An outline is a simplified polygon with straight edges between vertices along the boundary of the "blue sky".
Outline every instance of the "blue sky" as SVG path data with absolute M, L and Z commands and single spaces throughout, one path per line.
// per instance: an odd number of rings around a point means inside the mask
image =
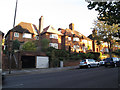
M 86 36 L 87 36 L 92 33 L 93 21 L 97 19 L 97 12 L 93 10 L 88 10 L 87 5 L 89 4 L 84 0 L 18 0 L 18 4 L 16 20 L 16 25 L 20 23 L 21 22 L 25 22 L 32 23 L 38 26 L 39 23 L 39 19 L 42 15 L 44 18 L 44 28 L 48 26 L 48 25 L 52 25 L 55 29 L 62 28 L 69 28 L 69 24 L 72 23 L 74 23 L 75 27 L 73 28 L 78 31 Z M 0 0 L 0 10 L 2 13 L 1 12 L 0 23 L 0 30 L 4 32 L 5 33 L 13 27 L 14 13 L 16 0 Z

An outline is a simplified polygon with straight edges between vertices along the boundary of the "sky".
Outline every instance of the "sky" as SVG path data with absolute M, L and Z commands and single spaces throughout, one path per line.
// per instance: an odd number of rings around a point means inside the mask
M 48 25 L 52 25 L 55 29 L 62 28 L 64 29 L 69 28 L 69 24 L 72 23 L 74 23 L 74 28 L 77 32 L 78 31 L 86 36 L 90 35 L 92 32 L 93 24 L 94 20 L 97 20 L 97 14 L 99 13 L 94 10 L 88 10 L 87 5 L 89 4 L 83 0 L 18 0 L 18 1 L 15 26 L 19 24 L 21 22 L 25 22 L 35 24 L 37 27 L 39 24 L 39 19 L 42 15 L 44 18 L 43 26 L 44 28 L 48 26 Z M 0 31 L 4 32 L 6 34 L 9 30 L 13 28 L 13 24 L 14 18 L 15 8 L 16 0 L 0 0 Z

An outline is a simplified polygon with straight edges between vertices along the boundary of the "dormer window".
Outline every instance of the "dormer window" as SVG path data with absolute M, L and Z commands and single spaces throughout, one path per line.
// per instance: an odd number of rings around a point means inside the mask
M 58 35 L 56 34 L 50 34 L 50 38 L 57 39 L 58 39 Z
M 15 32 L 14 35 L 14 37 L 19 37 L 19 33 Z
M 74 37 L 73 40 L 74 41 L 79 41 L 79 38 L 78 37 Z

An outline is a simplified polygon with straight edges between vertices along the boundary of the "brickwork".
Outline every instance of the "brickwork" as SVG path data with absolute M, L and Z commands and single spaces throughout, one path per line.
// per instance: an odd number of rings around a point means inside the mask
M 80 60 L 75 61 L 71 60 L 73 61 L 64 61 L 63 63 L 64 67 L 69 66 L 75 66 L 79 65 L 80 61 Z

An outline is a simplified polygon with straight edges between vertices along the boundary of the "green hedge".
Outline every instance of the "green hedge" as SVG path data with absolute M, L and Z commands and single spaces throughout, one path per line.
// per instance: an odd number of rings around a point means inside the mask
M 48 57 L 49 55 L 50 62 L 50 66 L 53 67 L 58 67 L 61 60 L 62 61 L 72 60 L 73 61 L 80 60 L 84 59 L 89 58 L 97 60 L 99 59 L 100 53 L 93 52 L 85 53 L 76 53 L 78 52 L 69 53 L 68 51 L 64 50 L 56 49 L 52 47 L 49 47 L 47 50 L 46 54 L 47 54 Z

